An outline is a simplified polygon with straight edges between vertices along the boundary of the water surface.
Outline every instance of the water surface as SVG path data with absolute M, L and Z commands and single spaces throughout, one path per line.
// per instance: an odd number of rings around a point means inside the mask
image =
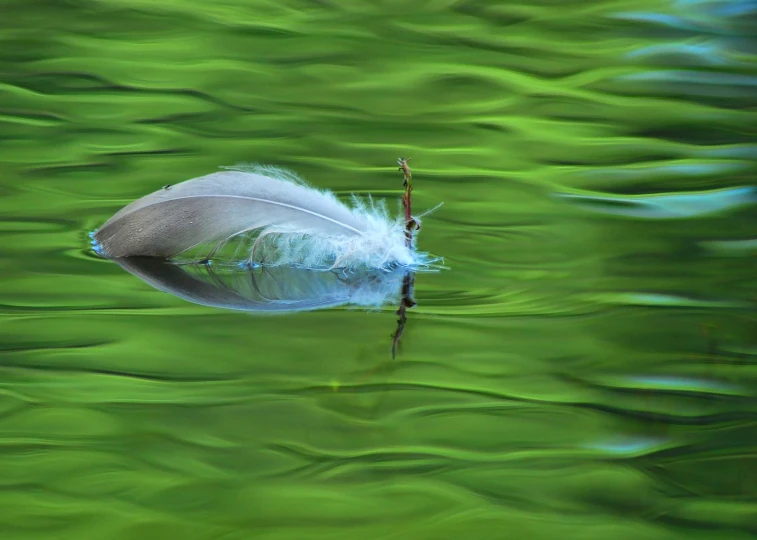
M 757 279 L 757 185 L 757 5 L 749 0 L 520 2 L 467 1 L 239 0 L 92 0 L 4 1 L 0 34 L 0 220 L 0 533 L 14 539 L 337 539 L 739 539 L 757 536 Z M 343 307 L 271 316 L 204 307 L 160 291 L 90 251 L 87 234 L 125 204 L 155 189 L 244 161 L 288 166 L 313 184 L 341 194 L 371 194 L 397 209 L 402 183 L 394 161 L 412 156 L 417 211 L 445 204 L 424 220 L 418 246 L 443 258 L 449 270 L 416 276 L 416 297 L 396 360 L 390 358 L 395 306 L 370 311 Z

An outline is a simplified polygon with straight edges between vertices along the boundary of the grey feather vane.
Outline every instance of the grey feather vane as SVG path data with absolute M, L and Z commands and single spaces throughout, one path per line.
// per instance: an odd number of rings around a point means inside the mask
M 254 172 L 231 170 L 207 175 L 164 188 L 135 201 L 117 212 L 92 235 L 97 251 L 108 258 L 139 256 L 172 258 L 201 245 L 221 245 L 233 238 L 255 238 L 255 244 L 249 243 L 246 257 L 253 255 L 253 246 L 265 246 L 268 265 L 297 265 L 310 268 L 368 266 L 382 268 L 393 266 L 424 264 L 424 257 L 404 244 L 403 222 L 390 219 L 382 206 L 354 199 L 355 207 L 351 208 L 340 201 L 330 192 L 318 190 L 305 184 L 290 173 L 272 168 L 259 168 Z

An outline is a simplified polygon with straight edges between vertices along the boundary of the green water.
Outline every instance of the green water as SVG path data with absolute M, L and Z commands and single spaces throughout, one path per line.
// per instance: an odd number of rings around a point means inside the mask
M 3 0 L 0 28 L 0 271 L 0 537 L 4 539 L 429 539 L 742 539 L 757 537 L 757 193 L 757 6 L 751 0 L 458 1 L 268 0 Z M 318 187 L 385 198 L 396 209 L 402 186 L 395 162 L 400 155 L 412 157 L 417 212 L 445 204 L 424 219 L 418 247 L 444 258 L 448 271 L 416 277 L 416 299 L 395 361 L 390 356 L 395 306 L 374 310 L 338 308 L 269 317 L 200 306 L 161 292 L 89 251 L 87 235 L 125 204 L 154 190 L 243 161 L 288 166 Z

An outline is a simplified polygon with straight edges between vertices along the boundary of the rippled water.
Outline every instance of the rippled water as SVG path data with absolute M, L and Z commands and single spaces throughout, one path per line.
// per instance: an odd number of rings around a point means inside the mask
M 757 3 L 750 0 L 461 1 L 243 0 L 68 0 L 3 1 L 0 30 L 1 248 L 0 255 L 0 531 L 4 538 L 145 539 L 149 538 L 626 539 L 753 538 L 757 533 L 757 220 Z M 90 252 L 87 235 L 127 202 L 161 187 L 245 161 L 290 167 L 318 187 L 385 198 L 394 209 L 402 187 L 396 157 L 412 156 L 417 211 L 445 204 L 424 219 L 418 245 L 443 259 L 449 270 L 417 276 L 415 296 L 397 358 L 389 356 L 396 318 L 392 304 L 377 310 L 339 308 L 267 317 L 198 305 L 163 292 Z

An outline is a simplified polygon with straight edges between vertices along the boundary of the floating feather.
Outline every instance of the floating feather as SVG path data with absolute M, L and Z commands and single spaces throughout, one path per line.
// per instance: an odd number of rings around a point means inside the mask
M 391 220 L 384 206 L 352 197 L 356 207 L 351 208 L 338 200 L 334 194 L 308 186 L 292 173 L 278 168 L 257 166 L 253 168 L 232 168 L 169 186 L 135 201 L 117 212 L 92 236 L 96 252 L 110 258 L 140 256 L 172 258 L 203 245 L 213 245 L 209 258 L 230 240 L 241 237 L 256 240 L 247 244 L 245 258 L 251 261 L 263 259 L 270 266 L 291 265 L 314 269 L 325 268 L 352 268 L 363 266 L 385 269 L 401 266 L 422 266 L 430 262 L 426 255 L 417 252 L 414 245 L 406 246 L 403 219 Z

